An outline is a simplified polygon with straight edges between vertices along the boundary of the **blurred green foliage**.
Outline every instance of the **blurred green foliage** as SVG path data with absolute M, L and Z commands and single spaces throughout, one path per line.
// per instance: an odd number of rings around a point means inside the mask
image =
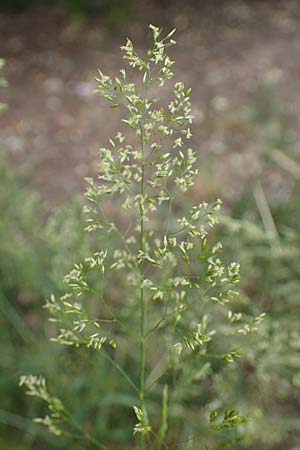
M 43 313 L 42 307 L 45 297 L 53 291 L 59 293 L 61 289 L 61 274 L 56 271 L 57 264 L 69 269 L 72 263 L 74 252 L 85 253 L 88 245 L 83 236 L 79 217 L 81 209 L 76 205 L 71 209 L 60 209 L 48 219 L 39 198 L 35 193 L 29 192 L 19 180 L 15 178 L 8 166 L 7 161 L 0 159 L 0 177 L 1 181 L 0 196 L 1 217 L 0 228 L 0 343 L 1 350 L 0 373 L 1 406 L 0 415 L 0 448 L 11 448 L 10 444 L 17 449 L 17 442 L 23 442 L 19 433 L 15 434 L 13 428 L 20 430 L 21 436 L 26 429 L 25 437 L 28 447 L 35 442 L 35 436 L 42 432 L 31 425 L 23 412 L 33 407 L 20 397 L 17 386 L 19 373 L 42 369 L 52 378 L 56 378 L 57 370 L 61 370 L 60 376 L 66 377 L 68 365 L 67 354 L 62 355 L 60 349 L 48 344 L 48 338 L 50 331 Z
M 217 234 L 223 242 L 228 260 L 240 260 L 242 270 L 242 302 L 252 305 L 254 312 L 265 311 L 268 315 L 256 338 L 245 342 L 247 358 L 239 364 L 239 371 L 230 370 L 219 372 L 218 367 L 204 365 L 199 377 L 206 377 L 205 388 L 201 394 L 201 400 L 204 404 L 209 401 L 212 392 L 216 392 L 226 401 L 233 398 L 241 411 L 251 411 L 255 419 L 249 428 L 247 441 L 227 445 L 232 450 L 263 448 L 267 450 L 298 449 L 300 445 L 299 420 L 300 392 L 300 365 L 299 361 L 300 341 L 299 313 L 300 279 L 299 259 L 300 255 L 300 211 L 299 207 L 300 163 L 299 154 L 288 138 L 288 117 L 280 112 L 272 101 L 274 91 L 262 86 L 256 104 L 247 119 L 264 144 L 258 153 L 260 172 L 244 184 L 240 194 L 230 202 L 230 218 L 224 217 Z M 54 212 L 42 206 L 39 196 L 26 188 L 26 183 L 15 176 L 4 158 L 0 162 L 0 211 L 0 388 L 2 401 L 0 411 L 0 448 L 20 450 L 37 449 L 62 449 L 71 445 L 72 450 L 84 450 L 81 442 L 74 436 L 67 441 L 50 436 L 28 419 L 40 414 L 39 406 L 23 397 L 17 385 L 20 373 L 44 373 L 56 394 L 62 394 L 68 406 L 75 414 L 76 419 L 105 438 L 107 434 L 124 449 L 128 440 L 123 423 L 129 420 L 124 408 L 133 401 L 129 392 L 127 397 L 120 394 L 121 388 L 110 365 L 100 355 L 96 365 L 86 353 L 77 355 L 48 341 L 53 332 L 42 307 L 45 298 L 52 293 L 59 295 L 63 291 L 62 278 L 75 261 L 85 256 L 94 244 L 84 235 L 80 201 Z M 270 180 L 276 173 L 283 184 L 282 195 L 269 188 Z M 181 414 L 188 414 L 196 421 L 197 416 L 188 403 L 182 407 Z M 130 356 L 124 351 L 128 371 L 131 366 Z M 107 395 L 107 391 L 116 393 Z
M 251 406 L 257 417 L 249 437 L 249 448 L 261 447 L 265 449 L 280 450 L 284 448 L 299 449 L 300 439 L 299 425 L 300 387 L 300 321 L 300 270 L 299 266 L 300 250 L 300 210 L 299 205 L 300 183 L 300 160 L 298 143 L 292 128 L 297 118 L 280 102 L 276 90 L 276 83 L 264 82 L 259 85 L 256 99 L 249 108 L 246 125 L 257 145 L 253 156 L 256 160 L 257 169 L 246 178 L 236 170 L 235 174 L 236 180 L 242 187 L 239 194 L 230 203 L 230 217 L 224 217 L 222 226 L 219 230 L 223 242 L 230 251 L 227 256 L 238 259 L 241 264 L 241 281 L 243 294 L 253 305 L 265 311 L 267 315 L 262 327 L 258 330 L 259 338 L 256 358 L 245 363 L 236 377 L 228 377 L 226 394 L 229 398 L 233 395 L 242 402 L 239 407 L 244 403 Z M 226 384 L 224 376 L 219 383 Z M 253 143 L 249 140 L 248 145 L 253 147 Z

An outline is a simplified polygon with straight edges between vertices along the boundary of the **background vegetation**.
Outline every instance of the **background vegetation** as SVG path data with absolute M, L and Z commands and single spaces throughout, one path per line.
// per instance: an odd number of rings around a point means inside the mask
M 298 139 L 298 111 L 285 85 L 294 86 L 292 69 L 271 68 L 261 74 L 250 95 L 230 104 L 230 87 L 221 92 L 213 91 L 205 101 L 195 86 L 196 94 L 205 106 L 201 112 L 195 111 L 199 132 L 196 136 L 200 159 L 199 181 L 192 193 L 191 203 L 197 198 L 209 200 L 217 195 L 224 199 L 226 208 L 214 238 L 222 240 L 228 260 L 239 260 L 241 264 L 242 301 L 256 312 L 264 311 L 268 314 L 255 339 L 245 342 L 245 359 L 236 363 L 238 370 L 215 371 L 198 376 L 207 377 L 207 391 L 202 393 L 203 404 L 210 404 L 208 393 L 217 393 L 224 401 L 233 401 L 243 413 L 254 416 L 255 420 L 248 425 L 245 440 L 228 446 L 231 450 L 263 448 L 269 450 L 300 449 L 299 418 L 300 394 L 300 345 L 299 308 L 300 274 L 299 264 L 300 248 L 300 215 L 299 204 L 300 158 Z M 56 394 L 62 394 L 78 420 L 88 429 L 92 426 L 103 436 L 108 435 L 124 445 L 128 438 L 123 427 L 129 419 L 121 410 L 131 400 L 117 393 L 122 390 L 108 363 L 100 357 L 97 363 L 84 353 L 77 355 L 48 341 L 53 332 L 42 307 L 44 300 L 52 293 L 59 295 L 64 289 L 61 279 L 74 263 L 90 252 L 95 244 L 84 235 L 81 214 L 81 197 L 77 197 L 80 187 L 72 183 L 64 199 L 46 195 L 47 189 L 51 192 L 51 180 L 45 188 L 33 172 L 44 164 L 34 155 L 20 155 L 10 151 L 14 144 L 5 127 L 2 133 L 2 155 L 0 163 L 0 204 L 1 208 L 0 231 L 0 342 L 1 349 L 0 372 L 1 407 L 0 412 L 0 449 L 65 449 L 68 442 L 50 436 L 29 420 L 39 414 L 41 406 L 23 397 L 18 387 L 20 373 L 44 373 Z M 248 3 L 236 2 L 231 8 L 240 12 L 241 28 L 249 26 L 245 11 L 252 11 Z M 5 47 L 3 54 L 8 61 L 7 75 L 13 92 L 9 53 Z M 177 21 L 183 27 L 188 13 L 177 10 Z M 103 398 L 99 409 L 99 393 L 108 389 L 116 395 Z M 282 18 L 292 27 L 292 19 L 285 9 Z M 82 449 L 81 442 L 72 441 L 73 450 Z M 93 171 L 93 166 L 81 166 L 79 172 Z M 102 144 L 101 129 L 95 133 L 98 144 Z M 126 29 L 129 12 L 120 22 Z M 270 4 L 264 3 L 268 13 L 274 12 Z M 210 21 L 218 21 L 215 9 Z M 8 95 L 11 111 L 15 106 Z M 14 134 L 18 137 L 21 128 L 15 129 Z M 189 67 L 187 77 L 193 78 Z M 193 103 L 197 105 L 197 98 L 192 97 Z M 74 169 L 66 167 L 63 172 Z

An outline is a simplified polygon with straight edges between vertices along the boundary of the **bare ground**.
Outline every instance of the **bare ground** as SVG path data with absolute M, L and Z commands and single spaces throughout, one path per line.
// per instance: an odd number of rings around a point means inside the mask
M 119 48 L 128 34 L 141 50 L 147 47 L 146 25 L 151 22 L 169 28 L 176 27 L 178 44 L 172 54 L 176 62 L 176 77 L 192 87 L 192 99 L 195 119 L 194 128 L 194 147 L 199 151 L 201 164 L 205 165 L 212 154 L 214 161 L 207 174 L 202 177 L 197 186 L 201 197 L 211 190 L 220 189 L 226 193 L 227 183 L 235 170 L 248 174 L 256 171 L 254 151 L 266 143 L 258 122 L 257 129 L 248 126 L 245 117 L 250 106 L 259 104 L 259 86 L 265 82 L 273 82 L 274 95 L 290 119 L 291 140 L 296 146 L 300 106 L 299 90 L 300 84 L 300 2 L 295 0 L 275 1 L 196 1 L 186 4 L 174 2 L 136 2 L 120 31 L 111 30 L 109 23 L 104 17 L 99 16 L 83 21 L 73 21 L 58 11 L 34 10 L 19 14 L 2 13 L 0 17 L 0 56 L 6 59 L 5 73 L 10 86 L 3 94 L 10 108 L 1 118 L 1 148 L 8 152 L 19 173 L 28 177 L 44 198 L 53 203 L 64 201 L 82 189 L 82 178 L 91 172 L 98 148 L 118 129 L 118 118 L 99 97 L 91 94 L 98 68 L 115 75 L 122 63 Z M 238 156 L 239 166 L 232 164 L 232 155 Z

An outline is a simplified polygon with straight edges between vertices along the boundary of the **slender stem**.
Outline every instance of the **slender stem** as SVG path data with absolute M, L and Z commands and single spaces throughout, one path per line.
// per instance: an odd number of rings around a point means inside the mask
M 159 435 L 152 430 L 151 431 L 151 432 L 154 436 L 158 442 L 159 447 L 156 447 L 157 449 L 158 450 L 163 446 L 166 450 L 170 450 L 170 447 L 164 443 L 161 439 Z
M 85 431 L 81 425 L 73 418 L 69 411 L 65 409 L 65 410 L 67 421 L 73 428 L 80 432 L 85 439 L 90 443 L 94 445 L 99 449 L 104 450 L 110 450 L 110 448 L 100 442 L 95 438 Z
M 278 240 L 279 236 L 278 231 L 269 206 L 266 198 L 261 182 L 257 181 L 252 188 L 253 190 L 254 197 L 264 225 L 267 233 L 271 238 Z
M 5 296 L 0 291 L 0 308 L 3 314 L 5 315 L 7 320 L 11 323 L 15 330 L 24 341 L 28 343 L 28 345 L 32 344 L 36 347 L 38 347 L 39 343 L 37 338 L 31 331 L 28 325 L 22 317 Z
M 111 358 L 109 354 L 102 348 L 100 354 L 111 363 L 116 370 L 121 374 L 128 383 L 133 388 L 135 392 L 139 393 L 139 389 L 138 388 L 131 378 L 129 376 L 115 360 Z
M 141 410 L 145 413 L 144 397 L 145 389 L 145 310 L 144 287 L 144 269 L 143 260 L 141 260 L 139 268 L 140 272 L 140 356 L 140 369 L 139 373 L 140 377 L 140 391 L 139 389 L 140 406 Z M 144 248 L 144 206 L 143 202 L 144 192 L 144 178 L 145 166 L 144 143 L 143 126 L 141 123 L 140 130 L 140 135 L 142 158 L 142 164 L 141 185 L 140 216 L 140 251 L 143 252 Z M 145 438 L 143 433 L 141 433 L 140 440 L 140 450 L 144 450 L 145 446 Z

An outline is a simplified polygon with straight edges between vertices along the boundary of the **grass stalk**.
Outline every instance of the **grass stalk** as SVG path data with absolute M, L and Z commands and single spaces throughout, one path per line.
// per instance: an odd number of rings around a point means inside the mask
M 140 270 L 140 352 L 139 356 L 140 364 L 139 370 L 140 388 L 139 392 L 140 406 L 141 410 L 145 413 L 145 406 L 144 402 L 145 390 L 145 314 L 144 283 L 144 265 L 142 259 L 139 266 Z M 140 251 L 143 252 L 144 250 L 144 205 L 142 204 L 144 195 L 145 160 L 144 153 L 144 145 L 143 126 L 141 123 L 140 132 L 140 138 L 142 157 L 141 191 L 140 212 Z M 143 433 L 141 433 L 140 440 L 140 450 L 144 450 L 145 444 L 145 438 Z

